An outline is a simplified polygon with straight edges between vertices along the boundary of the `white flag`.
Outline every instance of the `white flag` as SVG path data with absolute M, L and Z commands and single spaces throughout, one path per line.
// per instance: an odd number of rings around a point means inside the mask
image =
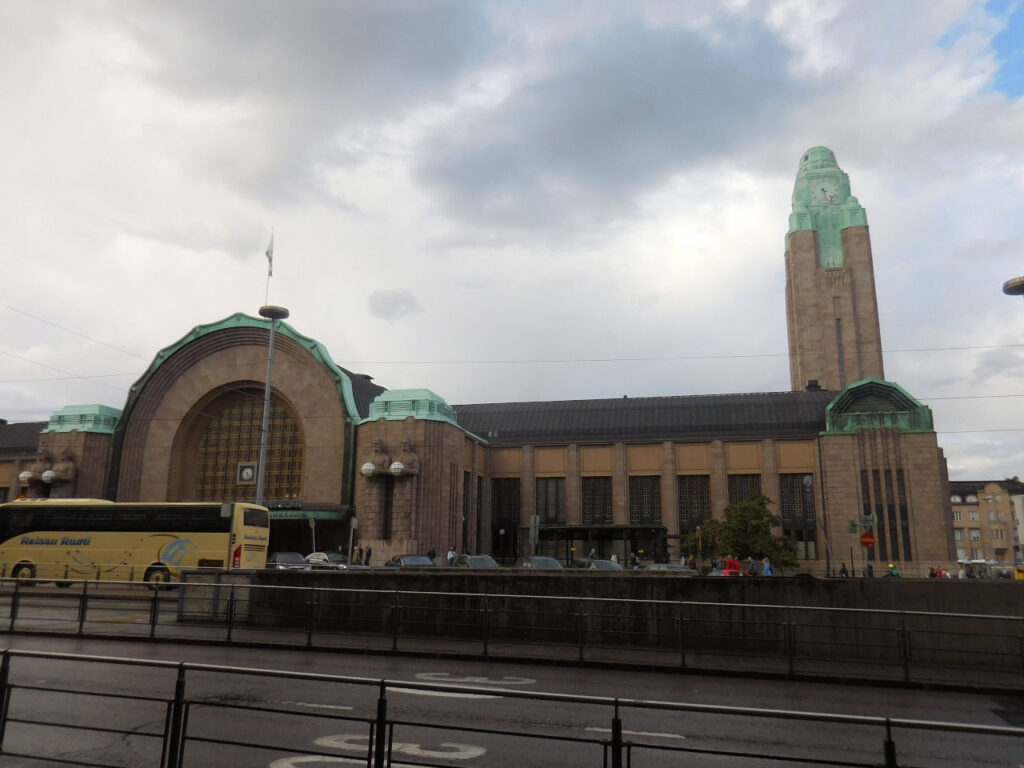
M 266 251 L 266 255 L 268 262 L 268 277 L 272 276 L 273 262 L 273 256 L 274 238 L 273 233 Z

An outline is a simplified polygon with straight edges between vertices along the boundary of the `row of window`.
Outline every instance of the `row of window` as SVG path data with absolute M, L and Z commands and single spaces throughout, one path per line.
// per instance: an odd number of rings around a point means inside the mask
M 1001 528 L 994 528 L 989 531 L 990 535 L 990 539 L 997 541 L 1001 541 L 1005 540 L 1005 531 Z M 978 541 L 982 540 L 982 533 L 980 529 L 975 528 L 968 529 L 969 540 L 974 541 Z M 964 541 L 964 529 L 956 528 L 954 531 L 954 537 L 955 541 Z
M 964 496 L 957 494 L 951 494 L 951 504 L 977 504 L 979 500 L 977 495 L 973 494 L 968 494 Z M 1002 494 L 997 494 L 996 496 L 986 495 L 985 500 L 989 502 L 993 501 L 1000 502 L 1002 501 Z
M 988 520 L 991 522 L 1002 522 L 1004 518 L 1003 510 L 990 509 L 988 512 Z M 979 510 L 972 509 L 968 511 L 968 521 L 980 521 L 980 515 Z M 953 512 L 953 519 L 958 522 L 962 520 L 962 510 L 956 509 Z

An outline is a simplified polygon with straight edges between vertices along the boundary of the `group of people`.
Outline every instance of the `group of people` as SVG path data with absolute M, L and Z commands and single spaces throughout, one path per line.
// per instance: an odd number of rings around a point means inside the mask
M 454 545 L 451 545 L 447 553 L 446 558 L 447 565 L 450 567 L 454 567 L 457 556 L 457 552 Z M 431 547 L 425 555 L 432 561 L 435 561 L 437 556 L 435 548 Z
M 369 566 L 371 563 L 372 549 L 369 545 L 364 549 L 362 546 L 357 544 L 353 549 L 350 558 L 350 562 L 354 565 L 364 565 Z

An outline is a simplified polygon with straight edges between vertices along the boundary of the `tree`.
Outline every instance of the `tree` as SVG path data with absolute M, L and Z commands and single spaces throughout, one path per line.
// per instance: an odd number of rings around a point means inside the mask
M 768 509 L 771 500 L 759 493 L 743 501 L 732 504 L 725 508 L 723 519 L 705 521 L 700 527 L 699 535 L 695 532 L 686 537 L 684 544 L 690 551 L 700 552 L 702 556 L 731 555 L 741 560 L 750 557 L 757 561 L 767 557 L 777 568 L 798 566 L 795 544 L 789 538 L 772 535 L 772 529 L 781 526 L 781 520 Z

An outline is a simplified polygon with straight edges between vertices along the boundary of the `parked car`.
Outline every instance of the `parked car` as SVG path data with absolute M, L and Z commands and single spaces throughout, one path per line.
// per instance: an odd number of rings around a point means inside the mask
M 672 572 L 676 575 L 681 576 L 694 576 L 699 575 L 697 571 L 682 564 L 666 563 L 654 563 L 646 566 L 645 570 L 650 571 Z
M 385 567 L 395 567 L 399 568 L 416 567 L 435 567 L 434 561 L 430 558 L 424 555 L 406 554 L 401 554 L 393 557 L 385 563 Z
M 304 556 L 298 552 L 291 551 L 273 552 L 267 559 L 267 569 L 274 569 L 301 570 L 310 570 L 311 566 L 306 560 Z
M 339 552 L 314 552 L 306 556 L 305 561 L 310 564 L 313 569 L 347 569 L 349 566 L 349 561 L 347 556 Z
M 602 570 L 624 570 L 622 565 L 612 560 L 596 559 L 589 559 L 587 569 Z
M 553 557 L 547 556 L 530 556 L 520 558 L 516 564 L 516 568 L 528 568 L 548 570 L 562 570 L 563 566 L 560 561 Z
M 499 564 L 490 555 L 472 555 L 464 554 L 458 556 L 455 561 L 455 567 L 480 569 L 495 568 L 500 568 Z

